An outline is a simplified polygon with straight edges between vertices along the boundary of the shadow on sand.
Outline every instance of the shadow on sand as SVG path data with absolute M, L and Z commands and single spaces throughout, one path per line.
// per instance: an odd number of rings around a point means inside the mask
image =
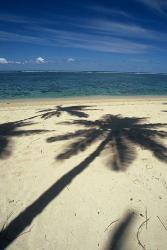
M 87 118 L 88 116 L 88 114 L 84 112 L 90 110 L 97 110 L 95 109 L 90 109 L 91 106 L 79 105 L 77 106 L 57 106 L 51 109 L 47 109 L 39 111 L 39 113 L 43 113 L 39 116 L 41 116 L 41 118 L 46 119 L 53 117 L 58 117 L 62 115 L 62 113 L 66 113 L 72 116 L 74 116 L 82 118 Z
M 125 215 L 123 220 L 120 223 L 116 229 L 114 233 L 111 237 L 111 238 L 108 243 L 107 246 L 106 250 L 123 250 L 128 239 L 128 237 L 127 237 L 130 230 L 130 228 L 134 220 L 135 214 L 134 212 L 130 212 Z
M 66 113 L 72 116 L 74 116 L 80 118 L 86 118 L 90 116 L 84 111 L 100 110 L 98 109 L 93 109 L 91 108 L 95 106 L 92 106 L 79 105 L 77 106 L 56 106 L 53 108 L 52 108 L 41 110 L 37 112 L 38 114 L 28 118 L 23 119 L 22 121 L 26 121 L 31 120 L 38 117 L 43 119 L 45 120 L 54 117 L 59 117 L 64 113 Z
M 129 234 L 130 228 L 135 218 L 135 213 L 133 212 L 128 212 L 124 217 L 123 219 L 116 228 L 107 245 L 107 246 L 106 250 L 123 250 L 128 239 L 129 242 L 128 232 Z
M 10 156 L 12 152 L 11 143 L 11 138 L 15 137 L 28 136 L 33 134 L 37 134 L 45 132 L 47 132 L 47 130 L 20 130 L 20 128 L 32 125 L 33 124 L 35 124 L 31 122 L 15 121 L 17 122 L 9 122 L 0 124 L 0 159 L 2 159 L 6 158 Z
M 162 110 L 162 112 L 167 112 L 167 110 Z M 167 103 L 162 103 L 163 105 L 167 105 Z
M 73 122 L 73 124 L 83 125 L 89 129 L 79 130 L 74 133 L 49 138 L 48 141 L 50 142 L 74 138 L 81 138 L 76 142 L 72 143 L 66 151 L 57 157 L 60 160 L 66 159 L 79 152 L 86 149 L 89 145 L 97 140 L 101 141 L 95 150 L 79 164 L 63 176 L 57 181 L 37 199 L 29 206 L 24 210 L 3 229 L 0 234 L 0 239 L 1 249 L 3 249 L 10 245 L 32 222 L 45 208 L 48 204 L 62 192 L 74 179 L 77 176 L 85 170 L 101 153 L 104 150 L 108 147 L 112 151 L 114 148 L 114 153 L 113 170 L 122 170 L 132 162 L 134 158 L 131 144 L 127 146 L 127 142 L 141 146 L 149 150 L 160 160 L 167 162 L 167 150 L 165 146 L 161 145 L 158 139 L 167 136 L 167 132 L 154 129 L 163 126 L 167 124 L 156 123 L 154 124 L 142 123 L 146 119 L 138 118 L 132 118 L 108 115 L 99 120 L 93 121 L 82 120 Z M 130 221 L 131 216 L 129 218 Z
M 83 161 L 78 165 L 58 180 L 35 201 L 23 211 L 13 220 L 12 220 L 6 228 L 1 231 L 0 236 L 0 249 L 4 249 L 12 243 L 25 229 L 25 228 L 31 224 L 35 217 L 39 215 L 51 201 L 55 198 L 63 191 L 66 186 L 70 184 L 75 177 L 80 174 L 83 170 L 87 168 L 90 163 L 97 157 L 107 142 L 105 141 L 98 146 L 96 150 Z
M 77 154 L 82 151 L 86 150 L 90 145 L 98 141 L 106 141 L 106 144 L 102 151 L 106 151 L 108 159 L 108 165 L 114 170 L 124 170 L 135 160 L 136 156 L 136 146 L 139 146 L 152 152 L 155 157 L 162 161 L 167 162 L 167 148 L 162 144 L 160 140 L 167 136 L 167 132 L 158 129 L 164 126 L 167 126 L 167 124 L 157 123 L 145 123 L 146 119 L 145 118 L 127 117 L 122 117 L 118 115 L 106 115 L 98 120 L 93 121 L 85 120 L 77 120 L 70 122 L 66 122 L 66 124 L 72 124 L 81 125 L 85 127 L 85 129 L 78 130 L 75 132 L 57 136 L 52 136 L 46 140 L 50 143 L 57 141 L 65 140 L 69 140 L 73 139 L 75 141 L 68 145 L 64 152 L 60 154 L 55 158 L 58 160 L 62 160 L 67 159 Z

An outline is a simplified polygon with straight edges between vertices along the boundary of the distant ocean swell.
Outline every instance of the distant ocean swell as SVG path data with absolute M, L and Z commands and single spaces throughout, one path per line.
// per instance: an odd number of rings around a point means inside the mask
M 39 72 L 31 71 L 14 72 L 10 72 L 0 72 L 0 99 L 37 98 L 56 98 L 65 97 L 88 96 L 94 96 L 98 95 L 107 96 L 121 96 L 160 95 L 167 95 L 167 74 L 131 73 L 125 73 L 103 72 L 57 72 L 51 71 L 47 72 L 37 71 Z

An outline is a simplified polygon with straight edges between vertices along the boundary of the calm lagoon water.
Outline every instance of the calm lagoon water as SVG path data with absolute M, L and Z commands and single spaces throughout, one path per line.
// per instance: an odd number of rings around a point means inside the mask
M 153 74 L 123 73 L 101 72 L 33 72 L 29 71 L 21 72 L 16 72 L 0 72 L 0 99 L 37 98 L 55 98 L 66 97 L 89 96 L 94 96 L 98 95 L 103 96 L 121 96 L 160 95 L 167 95 L 167 74 Z

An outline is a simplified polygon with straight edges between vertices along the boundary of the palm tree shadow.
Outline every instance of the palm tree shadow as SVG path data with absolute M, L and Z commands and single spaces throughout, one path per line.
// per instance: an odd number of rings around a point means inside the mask
M 46 141 L 50 143 L 57 141 L 68 140 L 75 140 L 69 144 L 63 153 L 59 154 L 55 159 L 60 160 L 68 159 L 82 151 L 86 150 L 90 145 L 98 141 L 102 141 L 106 139 L 108 140 L 103 150 L 107 153 L 107 159 L 108 157 L 107 165 L 111 167 L 114 170 L 124 170 L 135 160 L 136 156 L 136 146 L 139 146 L 152 152 L 155 157 L 162 161 L 167 162 L 167 148 L 161 143 L 160 139 L 167 137 L 167 131 L 156 130 L 167 125 L 167 124 L 155 123 L 144 123 L 146 120 L 146 118 L 122 117 L 119 115 L 106 115 L 98 120 L 93 121 L 85 120 L 77 120 L 70 122 L 66 122 L 66 124 L 72 124 L 81 125 L 85 127 L 85 129 L 80 129 L 75 132 L 62 135 L 49 137 Z
M 8 246 L 23 232 L 25 228 L 31 224 L 35 217 L 39 215 L 51 201 L 55 198 L 73 181 L 75 177 L 82 173 L 101 153 L 107 147 L 114 147 L 118 152 L 114 158 L 115 170 L 122 170 L 121 163 L 124 167 L 129 165 L 134 159 L 134 157 L 129 156 L 129 151 L 131 147 L 124 146 L 124 138 L 134 144 L 139 145 L 151 150 L 157 158 L 162 160 L 167 161 L 166 152 L 167 149 L 159 143 L 156 139 L 166 136 L 166 132 L 154 129 L 167 125 L 156 123 L 157 124 L 139 123 L 145 120 L 140 118 L 132 118 L 108 115 L 99 120 L 94 121 L 80 120 L 72 123 L 86 126 L 89 129 L 79 130 L 74 133 L 69 133 L 64 135 L 52 137 L 48 139 L 49 142 L 72 139 L 75 138 L 80 138 L 79 141 L 72 143 L 68 149 L 57 157 L 60 160 L 66 159 L 79 152 L 86 149 L 89 145 L 99 139 L 100 142 L 96 149 L 81 162 L 57 181 L 29 206 L 14 219 L 9 224 L 0 234 L 0 242 L 2 249 L 6 248 Z M 119 158 L 119 164 L 117 158 Z
M 11 143 L 11 138 L 16 137 L 24 136 L 28 136 L 33 134 L 37 134 L 45 132 L 47 132 L 47 130 L 35 129 L 37 130 L 21 130 L 19 129 L 31 125 L 35 123 L 29 122 L 17 121 L 15 122 L 9 122 L 0 124 L 0 159 L 4 159 L 9 157 L 10 156 L 12 152 Z
M 0 232 L 0 249 L 4 249 L 10 245 L 25 229 L 25 228 L 31 224 L 35 217 L 39 215 L 51 201 L 55 198 L 65 189 L 67 185 L 69 185 L 76 176 L 83 172 L 94 159 L 99 156 L 101 150 L 105 147 L 106 141 L 103 141 L 96 149 L 96 150 L 87 157 L 79 164 L 71 170 L 66 174 L 64 175 L 57 181 L 47 190 L 37 199 L 29 206 L 24 210 L 14 219 L 9 223 L 9 225 Z
M 128 212 L 124 217 L 124 218 L 116 229 L 114 233 L 109 241 L 108 245 L 106 249 L 107 250 L 123 250 L 126 242 L 127 240 L 127 235 L 130 229 L 130 227 L 133 221 L 134 221 L 135 213 L 133 212 Z
M 77 106 L 55 106 L 54 108 L 44 109 L 37 112 L 38 114 L 28 118 L 23 119 L 20 121 L 25 121 L 34 119 L 35 118 L 41 118 L 45 120 L 54 117 L 59 117 L 64 113 L 66 113 L 72 116 L 74 116 L 80 118 L 87 118 L 90 116 L 84 111 L 100 110 L 98 109 L 93 109 L 91 108 L 95 106 L 77 105 L 79 106 L 75 105 Z
M 84 112 L 90 110 L 97 110 L 95 109 L 90 109 L 91 106 L 79 105 L 77 105 L 73 106 L 57 106 L 53 108 L 49 109 L 45 109 L 38 112 L 43 114 L 40 114 L 41 118 L 46 119 L 53 117 L 57 117 L 61 116 L 61 114 L 65 112 L 72 116 L 74 116 L 82 118 L 87 118 L 88 116 L 88 114 Z

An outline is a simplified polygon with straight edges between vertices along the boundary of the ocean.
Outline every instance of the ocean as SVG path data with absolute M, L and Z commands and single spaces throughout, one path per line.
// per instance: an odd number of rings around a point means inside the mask
M 157 95 L 167 95 L 167 74 L 131 73 L 98 72 L 62 72 L 30 71 L 15 72 L 13 71 L 4 72 L 0 71 L 0 100 L 4 99 L 45 98 L 77 97 L 80 96 L 139 96 L 150 95 L 152 96 Z

